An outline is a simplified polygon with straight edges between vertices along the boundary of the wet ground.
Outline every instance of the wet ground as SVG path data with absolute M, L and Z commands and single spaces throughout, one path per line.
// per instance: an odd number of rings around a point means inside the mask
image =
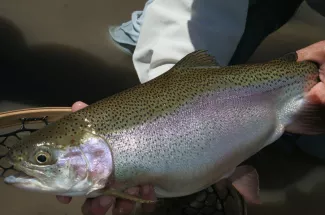
M 0 7 L 0 54 L 1 58 L 0 111 L 23 108 L 23 107 L 56 105 L 68 106 L 77 100 L 92 102 L 139 83 L 132 66 L 131 58 L 118 51 L 107 39 L 107 26 L 117 24 L 129 20 L 132 11 L 142 9 L 145 1 L 109 0 L 99 0 L 92 2 L 81 0 L 59 0 L 55 1 L 43 0 L 2 0 Z M 302 153 L 298 150 L 289 155 L 275 147 L 271 147 L 261 153 L 257 162 L 261 180 L 263 206 L 249 207 L 249 215 L 284 215 L 289 214 L 306 215 L 321 215 L 325 213 L 325 206 L 322 202 L 325 196 L 325 166 L 320 162 Z M 265 41 L 251 58 L 252 62 L 267 60 L 316 42 L 325 39 L 325 18 L 315 12 L 304 3 L 293 19 Z M 69 205 L 61 205 L 51 196 L 20 191 L 0 183 L 0 214 L 25 215 L 71 215 L 80 214 L 80 208 L 83 198 L 77 198 Z M 90 88 L 93 93 L 89 94 Z

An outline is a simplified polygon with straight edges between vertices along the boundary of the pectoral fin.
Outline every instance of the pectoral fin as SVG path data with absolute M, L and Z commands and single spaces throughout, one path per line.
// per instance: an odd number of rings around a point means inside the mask
M 101 195 L 106 195 L 113 196 L 119 198 L 125 199 L 136 202 L 140 203 L 149 204 L 156 203 L 157 201 L 152 200 L 148 200 L 142 199 L 138 197 L 131 195 L 121 191 L 115 190 L 107 190 Z
M 259 177 L 257 171 L 253 167 L 249 166 L 238 166 L 232 176 L 229 178 L 231 181 L 233 185 L 237 190 L 244 198 L 248 203 L 261 204 L 259 193 Z

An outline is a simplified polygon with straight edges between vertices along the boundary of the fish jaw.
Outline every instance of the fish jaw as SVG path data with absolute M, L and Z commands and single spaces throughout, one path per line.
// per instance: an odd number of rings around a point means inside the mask
M 23 173 L 20 173 L 18 176 L 12 175 L 9 176 L 4 179 L 4 182 L 9 185 L 11 185 L 20 189 L 31 191 L 35 191 L 39 192 L 43 191 L 48 192 L 51 188 L 48 187 L 43 185 L 38 179 Z
M 64 147 L 66 148 L 53 150 L 52 151 L 55 156 L 56 162 L 50 165 L 37 165 L 26 160 L 20 161 L 12 157 L 8 156 L 9 161 L 19 173 L 18 175 L 11 175 L 3 179 L 5 183 L 24 190 L 47 193 L 51 194 L 69 196 L 87 196 L 88 194 L 105 188 L 105 187 L 113 173 L 113 162 L 110 148 L 106 141 L 102 138 L 89 132 L 85 132 L 81 139 L 79 145 Z
M 27 190 L 27 191 L 46 192 L 56 192 L 57 187 L 53 186 L 53 187 L 48 186 L 45 182 L 48 178 L 52 178 L 54 176 L 52 175 L 48 175 L 48 177 L 45 177 L 46 174 L 42 174 L 44 173 L 38 169 L 39 170 L 33 170 L 32 165 L 31 165 L 26 162 L 22 162 L 18 164 L 16 164 L 11 160 L 9 158 L 9 162 L 13 165 L 15 170 L 19 172 L 18 173 L 14 175 L 10 175 L 5 178 L 4 181 L 6 184 L 11 185 L 20 189 Z M 39 179 L 44 179 L 42 180 Z

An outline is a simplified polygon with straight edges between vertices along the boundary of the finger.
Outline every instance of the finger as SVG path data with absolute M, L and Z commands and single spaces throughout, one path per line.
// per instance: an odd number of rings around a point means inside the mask
M 124 199 L 118 199 L 116 202 L 115 206 L 113 210 L 113 215 L 122 215 L 131 214 L 133 211 L 135 207 L 136 203 L 132 201 Z M 139 196 L 139 187 L 132 187 L 134 188 L 129 188 L 126 192 L 131 195 L 138 196 Z
M 304 61 L 308 60 L 316 62 L 321 65 L 325 63 L 325 40 L 313 44 L 309 46 L 304 48 L 297 51 L 298 59 L 298 61 Z
M 92 214 L 97 215 L 105 215 L 110 208 L 113 204 L 114 200 L 114 198 L 110 196 L 101 196 L 92 200 L 91 207 L 90 211 L 91 209 Z
M 115 206 L 112 212 L 113 212 L 113 215 L 124 215 L 131 214 L 135 207 L 135 202 L 133 202 L 129 200 L 122 199 L 118 199 L 116 202 Z
M 156 200 L 156 196 L 154 190 L 154 188 L 150 185 L 143 185 L 140 190 L 140 194 L 143 199 L 150 200 Z M 155 209 L 156 205 L 154 204 L 143 204 L 142 207 L 143 211 L 146 212 L 153 212 Z
M 320 75 L 319 74 L 320 79 L 324 84 L 325 82 L 325 64 L 322 64 L 319 69 Z
M 79 101 L 77 102 L 75 102 L 72 106 L 72 112 L 75 112 L 88 106 L 86 103 Z
M 85 215 L 91 215 L 91 209 L 92 199 L 86 199 L 86 200 L 82 206 L 81 211 L 82 209 L 82 214 Z
M 61 203 L 64 204 L 69 204 L 71 202 L 72 198 L 71 197 L 61 196 L 56 196 L 57 200 Z
M 325 104 L 325 84 L 322 82 L 321 82 L 317 84 L 308 92 L 307 97 L 313 102 Z
M 92 199 L 87 199 L 83 205 L 82 207 L 82 211 L 84 215 L 105 215 L 110 208 L 113 204 L 114 202 L 114 198 L 109 196 L 102 196 Z

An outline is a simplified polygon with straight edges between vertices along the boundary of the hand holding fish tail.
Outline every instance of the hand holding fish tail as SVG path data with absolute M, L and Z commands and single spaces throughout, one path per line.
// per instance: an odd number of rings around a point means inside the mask
M 111 196 L 100 196 L 95 198 L 88 198 L 85 202 L 82 207 L 82 213 L 85 215 L 105 215 L 109 209 L 113 206 L 112 211 L 114 215 L 123 214 L 130 214 L 134 210 L 135 206 L 135 202 L 124 199 L 117 199 Z M 135 196 L 141 196 L 141 199 L 152 200 L 154 201 L 156 199 L 153 188 L 149 185 L 145 185 L 145 186 L 129 188 L 126 193 Z M 75 102 L 72 106 L 72 112 L 77 111 L 88 106 L 88 105 L 84 103 L 79 101 L 80 102 Z M 57 196 L 58 201 L 63 204 L 69 204 L 72 199 L 71 197 L 61 196 Z M 155 205 L 151 204 L 142 204 L 142 209 L 146 212 L 150 212 L 154 210 Z
M 313 44 L 297 51 L 298 57 L 298 61 L 307 61 L 305 60 L 313 61 L 319 64 L 319 66 L 320 78 L 322 82 L 319 83 L 310 90 L 309 95 L 311 98 L 316 99 L 323 104 L 325 104 L 325 40 Z

